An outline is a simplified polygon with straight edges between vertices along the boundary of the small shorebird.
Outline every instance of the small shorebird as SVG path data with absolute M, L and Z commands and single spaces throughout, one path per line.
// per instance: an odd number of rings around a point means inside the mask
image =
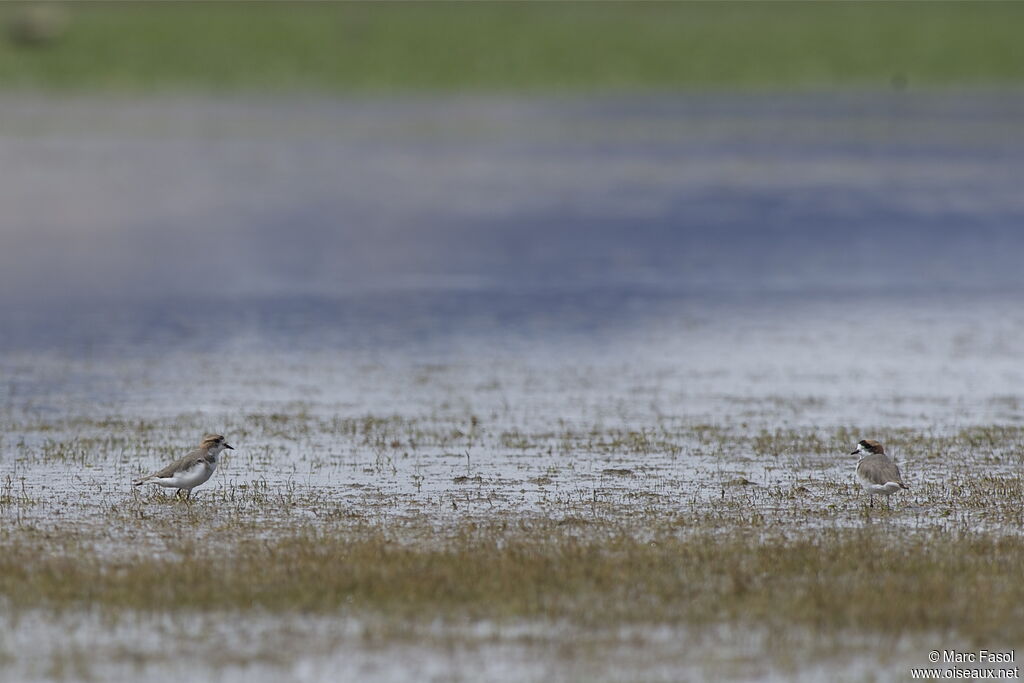
M 851 455 L 859 454 L 862 456 L 858 462 L 856 469 L 857 476 L 864 489 L 868 491 L 870 504 L 873 508 L 873 495 L 885 495 L 887 500 L 891 494 L 901 489 L 910 489 L 902 481 L 901 474 L 895 462 L 886 455 L 883 447 L 878 441 L 867 439 L 859 442 L 855 451 Z
M 234 449 L 226 443 L 225 437 L 215 434 L 205 434 L 199 447 L 168 466 L 150 475 L 134 480 L 132 485 L 139 486 L 145 483 L 154 483 L 160 486 L 178 489 L 174 497 L 180 497 L 182 490 L 186 491 L 186 499 L 190 499 L 192 489 L 206 482 L 212 475 L 218 463 L 218 457 L 224 449 Z

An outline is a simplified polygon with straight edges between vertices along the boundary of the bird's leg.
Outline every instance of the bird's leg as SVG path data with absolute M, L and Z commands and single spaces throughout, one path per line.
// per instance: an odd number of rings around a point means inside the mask
M 869 506 L 873 508 L 873 494 L 869 494 Z
M 176 489 L 176 492 L 174 496 L 175 499 L 179 499 L 180 498 L 182 489 Z

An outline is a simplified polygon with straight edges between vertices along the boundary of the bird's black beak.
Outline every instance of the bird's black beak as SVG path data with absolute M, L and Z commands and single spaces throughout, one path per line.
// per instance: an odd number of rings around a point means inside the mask
M 860 450 L 856 450 L 852 452 L 851 451 L 851 455 L 857 454 L 859 451 Z
M 223 446 L 227 449 L 234 450 L 234 448 L 227 444 L 226 444 Z

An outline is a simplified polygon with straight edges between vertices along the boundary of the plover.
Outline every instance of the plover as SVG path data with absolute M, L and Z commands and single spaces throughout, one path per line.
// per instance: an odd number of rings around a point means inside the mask
M 900 489 L 910 489 L 902 481 L 901 474 L 895 462 L 885 454 L 883 446 L 878 441 L 867 439 L 859 442 L 855 451 L 851 455 L 859 454 L 862 456 L 858 462 L 856 472 L 858 479 L 869 495 L 870 504 L 873 508 L 873 495 L 889 496 Z
M 178 489 L 175 496 L 179 497 L 182 491 L 186 491 L 186 499 L 190 499 L 192 489 L 206 482 L 212 475 L 218 463 L 218 457 L 224 449 L 234 450 L 226 441 L 224 436 L 215 434 L 204 435 L 199 447 L 168 466 L 150 475 L 134 480 L 132 485 L 139 486 L 145 483 L 154 483 L 160 486 Z

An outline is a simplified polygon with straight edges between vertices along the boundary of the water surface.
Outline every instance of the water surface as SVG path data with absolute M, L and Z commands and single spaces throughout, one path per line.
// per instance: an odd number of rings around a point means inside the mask
M 138 522 L 109 512 L 134 506 L 175 514 L 132 492 L 127 482 L 189 448 L 203 431 L 225 432 L 237 449 L 199 494 L 213 512 L 239 491 L 271 491 L 296 505 L 243 508 L 272 532 L 343 513 L 370 523 L 444 531 L 500 515 L 576 521 L 582 513 L 615 523 L 639 515 L 715 515 L 739 525 L 753 512 L 791 530 L 871 524 L 851 477 L 853 441 L 872 436 L 890 444 L 913 488 L 884 523 L 892 532 L 936 528 L 1019 534 L 1009 509 L 949 509 L 945 485 L 972 486 L 957 456 L 980 478 L 1019 479 L 1022 462 L 1015 437 L 967 448 L 971 430 L 1015 429 L 1022 421 L 1021 233 L 1024 99 L 1018 93 L 713 95 L 582 98 L 207 99 L 169 96 L 138 101 L 8 94 L 0 98 L 1 201 L 0 238 L 0 478 L 19 504 L 0 508 L 7 528 L 78 529 L 114 557 L 157 543 Z M 427 661 L 435 678 L 605 678 L 672 679 L 688 676 L 789 677 L 748 663 L 771 652 L 752 630 L 732 649 L 715 640 L 716 658 L 682 657 L 672 644 L 694 634 L 586 635 L 608 647 L 600 672 L 520 636 L 434 633 L 371 648 L 348 643 L 349 618 L 322 624 L 294 618 L 295 656 L 254 661 L 245 677 L 321 680 L 345 651 L 360 677 L 400 680 L 412 661 Z M 37 643 L 65 630 L 65 621 L 30 618 L 0 645 L 18 679 L 47 678 L 69 656 L 58 648 L 22 648 L 25 632 Z M 119 627 L 72 614 L 81 651 L 107 652 L 115 663 L 84 662 L 107 679 L 175 669 L 116 649 Z M 189 675 L 229 679 L 239 670 L 208 652 Z M 211 627 L 211 642 L 243 659 L 249 656 L 236 632 Z M 847 678 L 864 678 L 863 659 L 854 646 L 839 650 Z M 903 642 L 884 650 L 900 667 L 922 653 Z M 815 667 L 837 664 L 809 637 Z M 143 618 L 139 648 L 164 627 Z

